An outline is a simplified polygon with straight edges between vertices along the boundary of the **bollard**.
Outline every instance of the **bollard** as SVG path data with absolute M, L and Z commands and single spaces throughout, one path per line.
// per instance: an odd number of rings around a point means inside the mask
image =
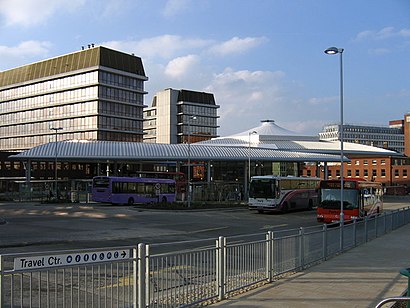
M 410 268 L 405 268 L 400 270 L 400 274 L 401 274 L 407 277 L 408 279 L 408 283 L 407 292 L 406 296 L 409 296 L 410 282 Z M 407 302 L 407 308 L 410 308 L 410 302 Z

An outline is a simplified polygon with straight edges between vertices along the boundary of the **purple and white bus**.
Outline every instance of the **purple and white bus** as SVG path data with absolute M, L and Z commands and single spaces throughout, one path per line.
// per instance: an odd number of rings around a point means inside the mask
M 116 204 L 126 204 L 131 205 L 135 204 L 158 203 L 170 203 L 174 202 L 176 195 L 175 184 L 175 180 L 171 179 L 145 178 L 137 177 L 98 176 L 93 178 L 92 191 L 92 200 L 96 202 L 100 202 Z

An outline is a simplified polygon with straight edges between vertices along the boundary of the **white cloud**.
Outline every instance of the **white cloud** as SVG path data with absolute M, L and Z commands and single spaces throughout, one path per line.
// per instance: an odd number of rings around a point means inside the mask
M 387 48 L 373 48 L 375 49 L 370 49 L 369 52 L 371 55 L 375 55 L 378 56 L 387 54 L 391 52 L 391 50 Z
M 128 52 L 132 52 L 141 57 L 149 59 L 157 57 L 168 59 L 175 57 L 182 53 L 186 53 L 190 51 L 202 48 L 210 44 L 209 40 L 190 38 L 184 38 L 180 36 L 167 34 L 167 35 L 158 36 L 150 38 L 143 39 L 139 41 L 111 41 L 102 43 L 102 45 Z
M 385 27 L 379 31 L 369 30 L 363 31 L 357 34 L 356 39 L 360 41 L 361 40 L 383 40 L 395 37 L 410 37 L 410 29 L 406 29 L 406 28 L 396 31 L 393 27 Z
M 162 14 L 166 17 L 172 17 L 180 14 L 189 8 L 191 4 L 191 0 L 168 0 L 162 12 Z
M 331 97 L 316 97 L 308 99 L 308 103 L 311 105 L 327 105 L 333 103 L 335 103 L 339 101 L 339 97 L 335 96 Z
M 185 56 L 176 58 L 169 62 L 165 69 L 165 74 L 170 77 L 177 78 L 181 78 L 191 73 L 193 74 L 199 69 L 195 67 L 199 62 L 199 57 L 195 55 L 189 55 Z
M 243 53 L 262 44 L 268 40 L 264 37 L 250 37 L 242 38 L 234 37 L 227 41 L 215 45 L 210 48 L 210 52 L 220 55 L 225 56 L 225 55 Z
M 214 93 L 216 101 L 221 107 L 219 111 L 220 118 L 219 123 L 223 123 L 224 129 L 231 129 L 231 131 L 226 131 L 223 133 L 237 133 L 248 129 L 253 125 L 257 126 L 262 119 L 268 118 L 273 119 L 279 115 L 281 109 L 287 108 L 283 96 L 284 89 L 282 84 L 284 76 L 284 73 L 280 71 L 275 72 L 267 71 L 252 71 L 246 70 L 236 71 L 230 68 L 226 68 L 222 73 L 214 75 L 214 79 L 210 81 L 210 85 L 205 88 L 205 91 Z
M 50 42 L 44 41 L 36 41 L 32 40 L 30 41 L 25 41 L 16 46 L 8 47 L 10 46 L 0 46 L 0 58 L 2 59 L 1 63 L 7 63 L 8 67 L 3 67 L 0 69 L 7 69 L 16 66 L 22 65 L 29 61 L 39 57 L 46 58 L 52 45 Z
M 57 11 L 60 10 L 64 10 L 73 11 L 84 4 L 86 0 L 35 0 L 37 1 L 29 0 L 0 0 L 0 14 L 5 18 L 5 24 L 9 26 L 13 25 L 32 26 L 43 22 Z

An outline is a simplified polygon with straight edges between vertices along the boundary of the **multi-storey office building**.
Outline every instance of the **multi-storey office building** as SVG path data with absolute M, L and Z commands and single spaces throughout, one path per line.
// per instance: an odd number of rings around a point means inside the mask
M 151 107 L 144 108 L 144 133 L 144 142 L 173 144 L 180 143 L 189 143 L 212 139 L 218 137 L 217 132 L 218 127 L 217 122 L 218 117 L 217 110 L 220 106 L 215 103 L 214 95 L 210 93 L 192 91 L 188 90 L 177 90 L 169 88 L 155 94 L 153 98 Z
M 403 128 L 395 126 L 391 127 L 373 126 L 357 125 L 343 124 L 343 138 L 345 142 L 349 142 L 378 147 L 393 150 L 400 153 L 404 153 L 404 135 Z M 322 132 L 318 133 L 321 140 L 332 141 L 340 140 L 340 125 L 336 124 L 334 125 L 328 125 L 324 127 Z
M 87 49 L 39 62 L 0 72 L 0 151 L 23 151 L 39 145 L 57 140 L 100 140 L 123 141 L 143 141 L 143 110 L 144 82 L 148 79 L 145 74 L 141 58 L 103 47 L 93 47 Z

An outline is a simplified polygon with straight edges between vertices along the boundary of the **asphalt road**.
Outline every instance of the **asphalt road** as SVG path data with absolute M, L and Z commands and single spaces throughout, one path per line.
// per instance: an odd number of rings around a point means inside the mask
M 110 206 L 98 204 L 70 204 L 48 205 L 33 203 L 0 203 L 0 217 L 2 221 L 0 225 L 0 253 L 31 251 L 40 251 L 105 247 L 116 247 L 134 245 L 140 243 L 153 244 L 159 247 L 159 243 L 170 243 L 190 241 L 196 241 L 202 245 L 213 245 L 217 236 L 224 236 L 239 240 L 250 234 L 262 238 L 267 231 L 277 231 L 302 227 L 317 226 L 315 211 L 305 211 L 282 214 L 259 214 L 249 211 L 245 208 L 218 209 L 212 210 L 181 210 L 177 211 L 159 210 L 151 210 L 125 206 Z M 385 211 L 410 206 L 410 198 L 403 199 L 399 198 L 385 202 Z M 171 246 L 176 249 L 177 244 Z

